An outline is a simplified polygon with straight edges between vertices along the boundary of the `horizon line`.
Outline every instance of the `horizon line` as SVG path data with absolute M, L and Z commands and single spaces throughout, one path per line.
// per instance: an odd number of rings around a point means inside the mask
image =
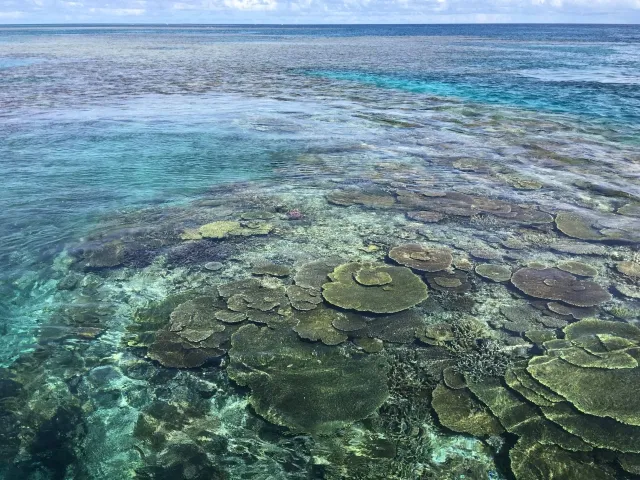
M 467 25 L 551 25 L 559 26 L 564 25 L 599 26 L 640 26 L 640 23 L 629 23 L 607 22 L 594 23 L 580 22 L 534 22 L 456 22 L 434 23 L 281 23 L 277 22 L 259 23 L 254 22 L 234 23 L 178 23 L 156 22 L 96 22 L 82 23 L 78 22 L 62 23 L 0 23 L 0 27 L 41 26 L 47 27 L 64 26 L 289 26 L 293 27 L 306 26 L 444 26 Z

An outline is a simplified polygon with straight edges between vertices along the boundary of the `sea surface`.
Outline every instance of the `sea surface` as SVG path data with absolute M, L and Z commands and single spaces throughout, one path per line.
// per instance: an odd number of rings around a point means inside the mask
M 628 25 L 240 25 L 0 25 L 0 478 L 13 479 L 584 479 L 640 479 L 640 406 L 634 392 L 640 370 L 640 138 L 640 26 Z

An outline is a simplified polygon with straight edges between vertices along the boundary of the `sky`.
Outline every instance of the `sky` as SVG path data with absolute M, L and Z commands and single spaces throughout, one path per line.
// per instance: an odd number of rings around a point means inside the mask
M 51 23 L 276 23 L 294 24 L 317 23 L 518 23 L 522 22 L 547 23 L 640 23 L 640 0 L 0 0 L 0 24 Z

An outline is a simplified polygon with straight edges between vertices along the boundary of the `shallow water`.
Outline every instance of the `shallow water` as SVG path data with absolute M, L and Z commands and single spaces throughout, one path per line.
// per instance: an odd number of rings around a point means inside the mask
M 640 113 L 640 28 L 632 26 L 466 26 L 1 27 L 0 32 L 0 257 L 0 414 L 5 427 L 0 435 L 0 476 L 7 479 L 316 478 L 562 478 L 562 464 L 586 478 L 638 478 L 640 445 L 635 406 L 617 410 L 637 372 L 640 284 Z M 557 357 L 549 364 L 586 385 L 598 384 L 590 375 L 611 370 L 623 378 L 602 408 L 579 403 L 595 392 L 568 391 L 537 364 Z M 374 262 L 346 276 L 353 284 L 337 300 L 340 266 L 351 262 Z M 515 424 L 486 386 L 526 417 Z M 311 284 L 305 273 L 320 259 L 324 264 Z M 397 254 L 405 247 L 417 243 L 431 250 Z M 597 426 L 629 441 L 592 434 Z M 530 372 L 534 390 L 524 388 L 523 368 Z M 373 295 L 360 300 L 354 286 Z M 316 357 L 331 368 L 314 369 Z

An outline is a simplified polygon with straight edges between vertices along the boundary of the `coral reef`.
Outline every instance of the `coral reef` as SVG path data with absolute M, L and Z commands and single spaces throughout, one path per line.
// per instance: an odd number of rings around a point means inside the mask
M 621 273 L 626 276 L 635 278 L 640 277 L 640 263 L 633 261 L 625 261 L 616 263 L 616 269 Z
M 278 277 L 285 277 L 290 275 L 291 269 L 287 266 L 270 262 L 260 262 L 253 265 L 252 272 L 255 275 L 266 275 Z
M 197 229 L 186 229 L 181 236 L 181 240 L 218 239 L 222 239 L 234 236 L 242 236 L 265 235 L 269 234 L 273 229 L 273 225 L 256 220 L 242 222 L 236 221 L 228 221 L 224 220 L 210 223 L 203 225 Z
M 240 384 L 249 386 L 252 390 L 251 403 L 258 413 L 274 423 L 284 425 L 294 430 L 317 434 L 328 433 L 370 415 L 383 403 L 388 394 L 386 383 L 386 366 L 381 358 L 347 351 L 343 352 L 318 344 L 309 344 L 302 342 L 290 331 L 281 331 L 247 325 L 234 334 L 230 353 L 229 376 Z
M 298 322 L 294 330 L 301 338 L 316 341 L 320 341 L 326 345 L 337 345 L 346 341 L 348 336 L 334 327 L 332 323 L 346 316 L 343 313 L 326 307 L 321 307 L 305 312 L 295 312 L 294 317 Z
M 568 272 L 577 276 L 592 277 L 596 276 L 598 273 L 597 269 L 585 263 L 577 261 L 565 261 L 558 264 L 558 268 L 564 271 Z
M 449 250 L 433 248 L 427 248 L 417 244 L 408 244 L 392 248 L 389 252 L 389 257 L 396 262 L 400 264 L 418 271 L 435 272 L 445 270 L 451 266 L 453 258 Z
M 88 247 L 83 251 L 81 263 L 84 268 L 91 269 L 110 268 L 120 266 L 124 261 L 124 256 L 125 252 L 124 245 L 120 240 L 115 240 L 110 242 Z
M 429 211 L 414 211 L 406 213 L 408 219 L 424 223 L 436 223 L 444 219 L 445 215 L 441 213 Z
M 423 301 L 428 297 L 427 288 L 423 281 L 411 272 L 408 268 L 388 266 L 384 264 L 370 263 L 348 263 L 336 267 L 330 275 L 332 281 L 323 285 L 323 297 L 330 303 L 342 308 L 375 313 L 393 313 L 405 310 Z
M 510 280 L 512 272 L 510 268 L 504 265 L 490 264 L 480 264 L 475 267 L 475 272 L 482 277 L 491 280 L 495 282 L 505 282 Z
M 483 436 L 498 435 L 504 431 L 502 427 L 498 421 L 484 406 L 474 399 L 469 391 L 465 389 L 453 390 L 440 383 L 433 391 L 432 405 L 438 416 L 438 420 L 446 427 L 456 432 L 465 433 L 476 436 Z
M 591 307 L 610 300 L 611 296 L 608 292 L 595 282 L 576 279 L 573 275 L 555 268 L 540 269 L 530 268 L 524 268 L 515 272 L 511 279 L 512 284 L 524 293 L 536 298 L 561 301 L 570 305 L 581 307 Z
M 608 238 L 593 227 L 589 220 L 577 214 L 569 212 L 561 212 L 556 215 L 555 222 L 558 229 L 567 236 L 583 240 L 600 241 L 604 240 Z
M 29 339 L 31 349 L 0 373 L 0 474 L 12 478 L 91 478 L 82 465 L 100 465 L 111 479 L 120 474 L 139 479 L 208 478 L 443 479 L 476 478 L 535 480 L 551 478 L 630 479 L 640 471 L 640 408 L 633 387 L 638 381 L 640 332 L 637 327 L 638 258 L 632 233 L 634 219 L 618 200 L 583 215 L 548 201 L 556 188 L 474 159 L 446 159 L 460 174 L 486 176 L 486 184 L 449 185 L 408 164 L 383 161 L 356 181 L 323 178 L 303 197 L 276 186 L 267 194 L 244 183 L 214 191 L 200 201 L 127 217 L 129 223 L 146 223 L 144 228 L 104 228 L 59 257 L 53 280 L 20 292 L 26 297 L 46 288 L 53 299 L 41 312 L 44 318 Z M 518 192 L 486 195 L 505 182 Z
M 473 407 L 470 403 L 477 400 L 465 396 L 465 389 L 451 390 L 440 384 L 433 393 L 442 398 L 433 404 L 443 424 L 455 430 L 466 431 L 477 426 L 470 412 L 481 412 L 480 406 L 485 405 L 506 430 L 521 437 L 510 452 L 511 469 L 517 479 L 579 478 L 573 475 L 586 475 L 590 478 L 615 478 L 614 469 L 589 452 L 596 448 L 632 454 L 640 450 L 640 435 L 637 404 L 633 388 L 638 367 L 636 358 L 640 337 L 640 329 L 629 324 L 585 318 L 564 328 L 564 340 L 552 339 L 542 342 L 545 354 L 508 368 L 505 373 L 505 384 L 497 377 L 476 378 L 465 373 L 466 385 L 482 405 Z M 488 434 L 483 430 L 476 434 Z
M 328 193 L 326 197 L 329 203 L 342 206 L 360 205 L 374 208 L 387 208 L 393 206 L 396 202 L 395 198 L 387 192 L 380 190 L 344 189 L 346 190 L 336 190 Z

